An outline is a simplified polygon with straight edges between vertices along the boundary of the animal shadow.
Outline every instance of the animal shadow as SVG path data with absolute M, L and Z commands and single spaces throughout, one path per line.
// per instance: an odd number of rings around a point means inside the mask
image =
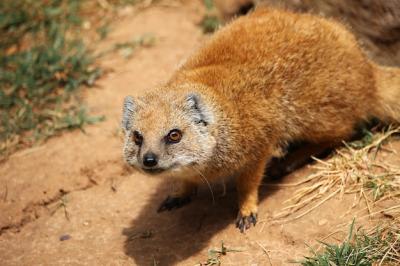
M 234 184 L 231 180 L 227 185 L 226 197 L 217 196 L 222 194 L 222 186 L 214 184 L 213 189 L 215 196 L 215 202 L 213 202 L 210 192 L 207 188 L 207 186 L 203 186 L 190 204 L 182 208 L 160 213 L 157 212 L 158 207 L 168 194 L 170 185 L 166 181 L 157 187 L 154 193 L 135 219 L 131 223 L 130 227 L 123 230 L 123 233 L 126 237 L 124 248 L 126 254 L 132 258 L 137 265 L 152 265 L 155 263 L 159 265 L 173 265 L 190 257 L 196 254 L 207 246 L 210 240 L 214 235 L 235 222 L 238 209 L 237 206 L 237 196 Z M 282 169 L 286 169 L 280 166 L 286 162 L 283 158 L 278 160 L 273 160 L 273 164 L 267 168 L 271 171 L 274 171 L 274 176 L 265 181 L 271 183 L 277 183 L 282 181 L 287 172 L 278 172 Z M 277 190 L 277 186 L 261 186 L 259 191 L 260 201 L 263 201 Z M 231 237 L 240 237 L 245 238 L 237 229 L 237 234 Z M 272 169 L 276 166 L 279 171 Z

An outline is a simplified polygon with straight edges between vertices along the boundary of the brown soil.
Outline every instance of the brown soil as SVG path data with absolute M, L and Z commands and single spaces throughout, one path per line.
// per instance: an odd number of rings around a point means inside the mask
M 121 157 L 121 141 L 119 126 L 122 99 L 128 94 L 137 95 L 156 85 L 166 81 L 180 62 L 206 39 L 196 24 L 201 16 L 197 4 L 172 7 L 154 6 L 135 14 L 127 10 L 122 18 L 114 24 L 112 33 L 105 45 L 126 41 L 146 33 L 153 33 L 157 40 L 155 47 L 138 49 L 130 59 L 124 59 L 116 54 L 103 60 L 104 66 L 114 69 L 101 80 L 98 88 L 87 90 L 84 96 L 93 113 L 106 115 L 106 121 L 86 128 L 86 133 L 76 130 L 51 139 L 43 145 L 18 152 L 0 165 L 0 265 L 193 265 L 207 260 L 209 248 L 220 248 L 222 240 L 226 246 L 241 252 L 230 252 L 221 258 L 223 265 L 285 265 L 292 259 L 298 259 L 309 253 L 306 243 L 314 245 L 336 230 L 343 232 L 332 236 L 328 240 L 343 237 L 348 227 L 339 225 L 351 222 L 353 197 L 334 198 L 309 214 L 292 222 L 280 223 L 272 219 L 273 214 L 278 213 L 284 205 L 284 201 L 291 196 L 296 188 L 278 188 L 274 186 L 262 186 L 261 191 L 259 223 L 246 234 L 240 234 L 234 225 L 236 213 L 236 194 L 232 185 L 228 185 L 227 195 L 213 202 L 209 191 L 204 186 L 194 201 L 186 207 L 172 212 L 157 214 L 157 207 L 167 194 L 169 186 L 166 181 L 144 176 L 125 167 Z M 295 182 L 311 172 L 308 166 L 284 178 L 280 183 Z M 387 153 L 387 159 L 399 162 L 398 155 Z M 213 188 L 216 195 L 222 194 L 221 188 L 217 183 Z M 393 148 L 400 151 L 400 142 L 393 142 Z

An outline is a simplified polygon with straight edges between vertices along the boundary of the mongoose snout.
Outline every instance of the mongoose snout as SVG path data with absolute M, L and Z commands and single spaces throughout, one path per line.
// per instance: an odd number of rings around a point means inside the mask
M 147 167 L 151 168 L 156 166 L 158 162 L 158 158 L 157 157 L 154 153 L 150 152 L 147 152 L 143 157 L 143 164 L 146 168 Z

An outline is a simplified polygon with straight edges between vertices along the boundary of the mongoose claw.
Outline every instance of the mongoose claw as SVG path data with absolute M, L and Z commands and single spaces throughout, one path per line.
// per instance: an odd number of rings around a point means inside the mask
M 237 217 L 236 223 L 236 227 L 239 228 L 240 232 L 243 233 L 248 229 L 249 229 L 251 225 L 252 223 L 254 227 L 255 226 L 257 222 L 257 214 L 255 213 L 251 213 L 250 216 L 242 216 L 242 215 L 239 211 L 238 219 Z
M 191 198 L 190 196 L 182 197 L 174 197 L 168 196 L 162 203 L 158 209 L 157 212 L 169 211 L 171 210 L 180 208 L 184 206 L 191 202 Z

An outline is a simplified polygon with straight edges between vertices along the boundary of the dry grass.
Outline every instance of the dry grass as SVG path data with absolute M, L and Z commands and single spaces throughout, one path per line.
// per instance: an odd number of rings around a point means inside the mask
M 378 153 L 379 149 L 388 152 L 396 152 L 383 145 L 391 136 L 400 133 L 400 128 L 394 128 L 390 127 L 385 131 L 371 136 L 367 143 L 356 142 L 350 143 L 345 143 L 345 146 L 336 151 L 336 155 L 325 161 L 314 158 L 318 163 L 312 167 L 317 171 L 300 182 L 291 184 L 284 184 L 281 186 L 299 186 L 293 197 L 286 201 L 287 206 L 279 213 L 274 216 L 278 219 L 286 218 L 289 221 L 297 219 L 309 213 L 320 206 L 328 200 L 338 195 L 341 197 L 345 194 L 356 194 L 354 207 L 362 200 L 365 204 L 368 211 L 367 217 L 371 217 L 379 214 L 383 214 L 395 218 L 400 217 L 400 204 L 395 204 L 385 209 L 376 209 L 376 203 L 388 200 L 398 200 L 400 195 L 400 166 L 386 163 L 382 157 Z
M 343 147 L 337 150 L 335 155 L 325 161 L 314 158 L 317 163 L 311 167 L 316 171 L 300 182 L 289 184 L 283 184 L 279 186 L 290 187 L 298 187 L 293 196 L 285 202 L 287 206 L 279 213 L 274 216 L 276 222 L 288 222 L 303 217 L 319 207 L 324 203 L 334 197 L 342 197 L 346 194 L 354 194 L 354 201 L 351 210 L 353 217 L 357 218 L 357 223 L 364 224 L 364 220 L 369 220 L 374 227 L 354 229 L 354 220 L 350 227 L 350 232 L 347 239 L 337 244 L 330 244 L 322 242 L 317 250 L 312 250 L 312 255 L 297 263 L 308 266 L 321 265 L 393 265 L 400 263 L 400 165 L 393 165 L 384 160 L 387 153 L 396 153 L 387 142 L 392 137 L 400 133 L 400 127 L 395 128 L 389 127 L 385 131 L 375 134 L 367 134 L 363 140 L 350 143 L 344 143 Z M 344 228 L 348 223 L 338 225 L 338 228 Z M 343 230 L 339 229 L 324 239 Z M 381 219 L 386 217 L 391 219 Z

